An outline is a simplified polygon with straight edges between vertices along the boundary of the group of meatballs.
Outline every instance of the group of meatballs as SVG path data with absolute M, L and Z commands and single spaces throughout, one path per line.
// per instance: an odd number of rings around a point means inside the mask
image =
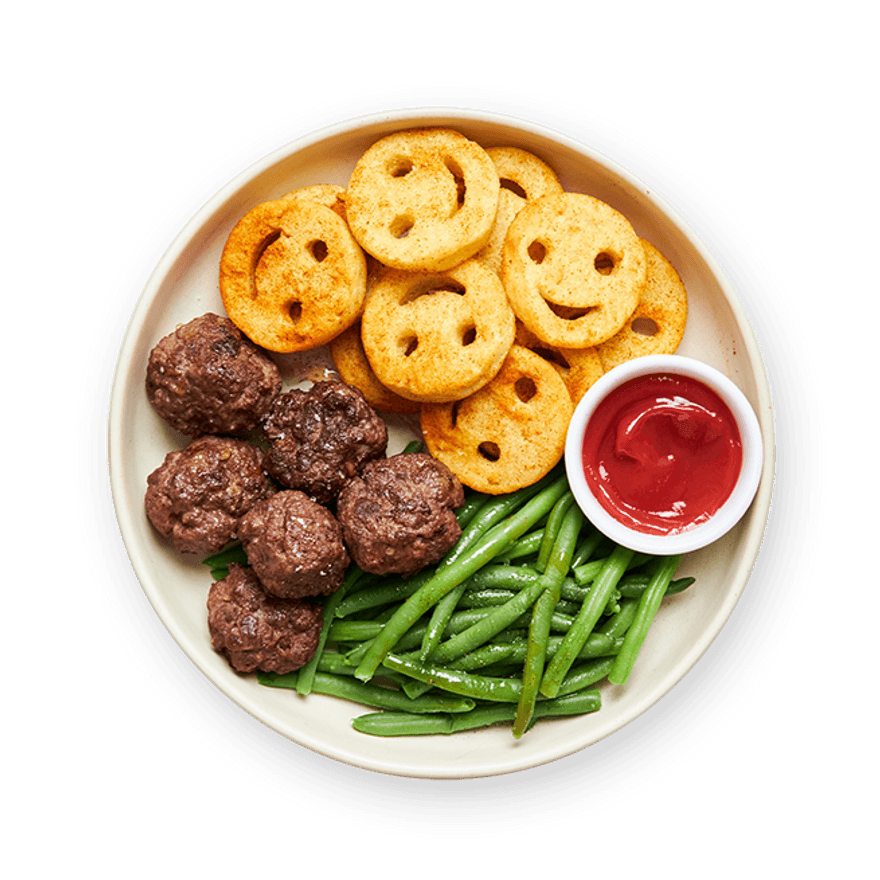
M 276 363 L 224 316 L 209 313 L 185 323 L 157 343 L 150 353 L 146 374 L 146 392 L 159 417 L 190 440 L 183 448 L 168 453 L 161 465 L 148 476 L 144 510 L 154 529 L 181 553 L 210 555 L 239 540 L 249 564 L 230 564 L 228 576 L 212 585 L 207 598 L 208 626 L 213 647 L 238 671 L 290 672 L 303 666 L 316 652 L 322 625 L 322 599 L 339 588 L 351 561 L 368 573 L 410 575 L 439 560 L 462 534 L 454 510 L 465 502 L 461 482 L 445 465 L 423 452 L 386 456 L 387 426 L 357 389 L 335 380 L 317 381 L 309 389 L 282 391 L 282 377 Z

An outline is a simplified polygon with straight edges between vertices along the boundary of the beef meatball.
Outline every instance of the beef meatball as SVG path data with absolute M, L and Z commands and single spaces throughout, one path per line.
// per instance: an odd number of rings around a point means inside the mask
M 316 651 L 322 626 L 322 610 L 320 606 L 300 599 L 286 600 L 271 596 L 264 590 L 252 569 L 232 563 L 228 576 L 212 585 L 207 598 L 208 625 L 213 648 L 224 656 L 235 670 L 245 673 L 259 670 L 284 674 L 300 668 L 310 660 Z
M 387 442 L 387 428 L 384 421 L 369 405 L 359 390 L 335 380 L 317 382 L 307 390 L 292 390 L 281 394 L 276 398 L 264 423 L 265 434 L 270 443 L 267 459 L 267 470 L 284 487 L 301 490 L 320 503 L 327 504 L 333 501 L 344 483 L 359 471 L 366 462 L 384 455 Z
M 241 439 L 215 436 L 204 436 L 191 442 L 183 449 L 168 453 L 161 465 L 148 476 L 145 498 L 145 512 L 152 525 L 178 550 L 185 553 L 216 553 L 236 537 L 239 520 L 254 504 L 271 496 L 277 490 L 263 468 L 264 453 L 257 447 Z
M 281 389 L 282 381 L 279 369 L 266 353 L 241 333 L 228 318 L 208 313 L 181 326 L 158 342 L 149 355 L 146 377 L 146 390 L 150 401 L 159 415 L 173 428 L 187 435 L 212 434 L 240 434 L 255 427 Z
M 378 574 L 395 573 L 409 575 L 427 565 L 438 561 L 462 534 L 454 510 L 464 504 L 464 491 L 458 479 L 443 463 L 424 453 L 396 455 L 366 464 L 360 477 L 352 479 L 343 489 L 338 499 L 337 512 L 347 546 L 356 564 L 365 571 Z
M 341 585 L 350 557 L 343 542 L 341 525 L 328 510 L 298 490 L 284 490 L 253 506 L 240 522 L 238 532 L 248 560 L 267 592 L 282 598 L 295 598 L 329 595 Z

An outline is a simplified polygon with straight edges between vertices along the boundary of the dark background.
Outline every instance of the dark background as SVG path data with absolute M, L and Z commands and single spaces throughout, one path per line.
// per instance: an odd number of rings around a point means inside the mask
M 6 668 L 3 737 L 4 858 L 15 878 L 87 873 L 90 877 L 218 876 L 287 871 L 375 876 L 414 871 L 426 878 L 497 871 L 516 876 L 550 870 L 691 877 L 847 875 L 867 865 L 877 773 L 875 671 L 876 570 L 872 562 L 876 491 L 876 79 L 872 16 L 848 0 L 827 11 L 814 5 L 741 2 L 722 9 L 702 3 L 561 4 L 485 8 L 465 2 L 410 8 L 382 2 L 356 7 L 262 3 L 43 4 L 4 15 L 3 311 L 5 331 L 7 551 L 2 645 Z M 282 117 L 342 95 L 401 82 L 485 82 L 545 94 L 606 116 L 658 145 L 714 190 L 758 242 L 781 279 L 803 325 L 821 385 L 829 438 L 828 507 L 822 545 L 809 593 L 785 648 L 753 698 L 711 744 L 663 781 L 619 805 L 571 824 L 503 839 L 430 842 L 358 829 L 289 804 L 257 787 L 211 754 L 163 707 L 132 666 L 104 613 L 82 549 L 74 491 L 73 454 L 77 397 L 89 343 L 116 276 L 147 227 L 186 183 L 227 149 Z

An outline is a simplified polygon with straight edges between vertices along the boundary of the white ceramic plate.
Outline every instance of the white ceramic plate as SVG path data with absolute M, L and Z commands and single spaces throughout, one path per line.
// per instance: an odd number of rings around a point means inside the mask
M 137 305 L 123 342 L 112 392 L 109 425 L 109 458 L 112 490 L 120 529 L 134 570 L 156 612 L 183 650 L 211 681 L 242 708 L 294 742 L 341 761 L 380 772 L 418 777 L 465 778 L 499 774 L 532 767 L 580 750 L 619 730 L 666 694 L 700 658 L 729 617 L 746 584 L 758 554 L 769 511 L 774 469 L 774 429 L 768 380 L 755 337 L 733 290 L 713 258 L 682 220 L 638 180 L 586 146 L 538 126 L 492 114 L 443 110 L 400 112 L 354 120 L 307 136 L 270 154 L 225 187 L 192 219 L 157 266 Z M 627 216 L 641 236 L 651 241 L 676 267 L 689 291 L 690 315 L 680 353 L 706 361 L 729 376 L 744 391 L 759 417 L 766 450 L 761 486 L 749 512 L 729 535 L 684 560 L 679 573 L 698 578 L 691 589 L 665 600 L 626 688 L 603 687 L 602 711 L 587 717 L 542 721 L 517 742 L 505 727 L 441 737 L 379 738 L 353 732 L 350 718 L 367 710 L 348 702 L 318 695 L 301 698 L 291 691 L 260 687 L 253 676 L 239 676 L 212 650 L 207 630 L 205 601 L 211 578 L 199 561 L 178 555 L 155 536 L 142 510 L 146 478 L 171 448 L 179 448 L 186 440 L 168 429 L 151 408 L 143 389 L 149 350 L 178 324 L 211 310 L 223 314 L 218 287 L 218 258 L 231 227 L 254 205 L 310 183 L 346 183 L 357 158 L 378 138 L 402 128 L 439 125 L 455 128 L 484 146 L 515 145 L 539 154 L 555 168 L 566 190 L 586 192 L 607 202 Z M 289 357 L 282 364 L 290 382 L 308 378 L 317 366 L 313 358 Z M 394 425 L 394 446 L 404 444 L 407 430 Z

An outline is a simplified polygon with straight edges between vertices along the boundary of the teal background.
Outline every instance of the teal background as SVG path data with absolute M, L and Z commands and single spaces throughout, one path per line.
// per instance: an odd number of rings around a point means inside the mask
M 876 333 L 877 323 L 876 16 L 850 0 L 833 5 L 741 2 L 724 6 L 696 2 L 508 5 L 450 2 L 411 8 L 382 1 L 358 6 L 160 2 L 140 5 L 50 1 L 4 13 L 3 83 L 2 311 L 5 321 L 7 602 L 3 619 L 3 857 L 12 877 L 256 876 L 264 871 L 344 877 L 415 873 L 424 878 L 570 872 L 627 877 L 846 876 L 868 866 L 876 814 L 876 570 L 869 555 L 876 533 Z M 129 661 L 101 607 L 82 547 L 74 495 L 72 454 L 78 389 L 91 337 L 117 274 L 150 222 L 189 180 L 228 148 L 277 119 L 328 99 L 379 86 L 435 81 L 484 82 L 550 95 L 607 116 L 663 148 L 712 188 L 757 240 L 782 280 L 804 327 L 821 383 L 829 440 L 828 507 L 822 546 L 809 594 L 782 654 L 752 699 L 707 748 L 649 790 L 593 817 L 531 834 L 484 841 L 424 841 L 371 832 L 318 816 L 269 795 L 215 758 L 168 713 Z

